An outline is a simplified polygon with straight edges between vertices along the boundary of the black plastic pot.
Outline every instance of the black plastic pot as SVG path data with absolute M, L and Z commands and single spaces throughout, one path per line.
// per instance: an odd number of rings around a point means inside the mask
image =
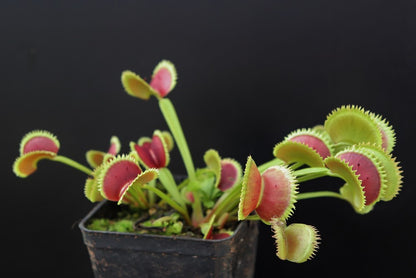
M 106 277 L 110 278 L 119 277 L 237 277 L 253 277 L 256 257 L 258 230 L 258 223 L 250 221 L 241 222 L 232 236 L 221 240 L 205 240 L 196 238 L 125 233 L 94 231 L 86 228 L 86 223 L 93 217 L 103 217 L 117 209 L 114 204 L 104 201 L 97 205 L 81 222 L 79 226 L 83 235 L 84 242 L 88 249 L 95 277 Z

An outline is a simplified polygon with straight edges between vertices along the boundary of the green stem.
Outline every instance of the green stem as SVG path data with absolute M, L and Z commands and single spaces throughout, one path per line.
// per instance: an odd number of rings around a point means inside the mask
M 237 205 L 236 207 L 228 211 L 229 216 L 228 217 L 238 216 L 238 214 L 239 206 L 238 208 L 239 201 L 238 199 Z
M 329 191 L 315 191 L 317 192 L 313 192 L 299 193 L 297 196 L 297 200 L 301 200 L 314 198 L 323 197 L 333 197 L 341 199 L 346 199 L 340 194 L 335 192 Z
M 140 186 L 138 186 L 134 188 L 136 193 L 134 195 L 142 205 L 144 208 L 148 208 L 149 207 L 149 203 L 146 197 L 146 196 L 142 190 Z
M 194 227 L 198 227 L 200 224 L 204 222 L 204 218 L 202 206 L 200 199 L 200 197 L 196 191 L 194 194 L 193 192 L 194 201 L 192 204 L 192 213 L 191 217 L 192 219 L 192 223 Z
M 293 164 L 290 166 L 291 171 L 292 170 L 295 170 L 299 168 L 305 164 L 301 162 L 297 162 Z
M 282 165 L 286 163 L 285 162 L 277 158 L 274 158 L 274 159 L 263 164 L 259 166 L 258 167 L 258 168 L 261 173 L 268 169 L 270 167 L 278 165 Z
M 162 113 L 165 119 L 175 140 L 183 160 L 188 176 L 191 180 L 195 180 L 195 170 L 192 158 L 180 123 L 176 112 L 174 107 L 172 103 L 169 99 L 165 98 L 159 98 L 159 105 Z
M 163 200 L 174 209 L 180 213 L 184 218 L 186 222 L 190 225 L 192 225 L 192 223 L 189 217 L 189 215 L 186 209 L 182 208 L 179 204 L 174 201 L 167 195 L 160 190 L 154 187 L 147 185 L 143 185 L 143 188 L 153 192 Z
M 176 201 L 181 207 L 185 209 L 186 206 L 184 201 L 179 191 L 174 178 L 169 169 L 167 168 L 160 168 L 159 171 L 159 179 L 164 187 L 167 191 L 172 197 L 174 201 Z
M 126 198 L 130 201 L 129 202 L 133 203 L 136 208 L 136 206 L 139 207 L 141 209 L 145 209 L 149 207 L 145 205 L 140 199 L 138 195 L 134 194 L 129 194 L 131 195 L 124 197 Z
M 240 200 L 241 188 L 242 187 L 241 183 L 236 185 L 232 188 L 226 192 L 220 197 L 211 211 L 205 218 L 204 222 L 208 222 L 211 217 L 215 214 L 220 216 L 224 213 L 227 212 L 232 209 L 236 206 L 238 206 L 239 200 Z
M 225 213 L 227 213 L 231 214 L 233 212 L 231 211 L 237 210 L 238 212 L 238 207 L 240 200 L 239 196 L 238 194 L 238 198 L 233 198 L 233 200 L 229 202 L 228 203 L 223 209 L 224 210 L 220 211 L 221 215 Z
M 156 202 L 155 193 L 152 191 L 148 191 L 148 195 L 149 205 L 151 207 L 153 207 Z M 156 180 L 152 180 L 152 181 L 147 184 L 150 185 L 148 186 L 155 187 L 155 184 Z
M 87 167 L 67 157 L 58 155 L 53 158 L 54 161 L 60 162 L 70 166 L 87 174 L 88 175 L 92 176 L 93 175 L 93 171 Z
M 322 167 L 312 167 L 310 168 L 306 168 L 294 171 L 294 175 L 296 176 L 299 183 L 302 182 L 326 176 L 342 178 L 340 176 L 331 172 L 328 168 Z
M 321 173 L 328 174 L 326 173 L 330 172 L 328 168 L 322 167 L 309 167 L 311 168 L 306 168 L 294 171 L 294 175 L 299 176 L 301 176 L 311 174 Z

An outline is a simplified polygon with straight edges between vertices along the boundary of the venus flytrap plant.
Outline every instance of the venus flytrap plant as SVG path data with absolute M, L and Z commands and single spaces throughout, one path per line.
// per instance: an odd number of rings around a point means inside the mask
M 257 166 L 252 156 L 248 156 L 244 171 L 239 163 L 231 158 L 222 158 L 216 150 L 208 149 L 203 156 L 204 166 L 196 169 L 174 105 L 167 97 L 176 85 L 177 77 L 176 69 L 171 62 L 163 60 L 155 68 L 149 83 L 132 71 L 124 71 L 121 76 L 122 86 L 129 95 L 144 100 L 156 99 L 170 132 L 156 129 L 151 137 L 142 137 L 136 142 L 130 142 L 129 154 L 119 154 L 121 147 L 119 139 L 113 135 L 108 152 L 90 150 L 85 155 L 90 168 L 58 154 L 60 144 L 56 137 L 47 131 L 32 131 L 22 138 L 19 155 L 12 168 L 18 177 L 26 177 L 34 173 L 39 162 L 44 159 L 64 163 L 87 174 L 84 190 L 85 196 L 92 202 L 97 202 L 105 199 L 127 207 L 140 216 L 138 220 L 125 219 L 108 229 L 119 231 L 153 232 L 168 235 L 178 235 L 189 234 L 209 240 L 226 238 L 233 233 L 234 224 L 240 221 L 260 220 L 271 227 L 277 246 L 277 255 L 280 259 L 298 263 L 302 263 L 315 256 L 320 238 L 317 229 L 311 225 L 287 222 L 302 200 L 323 197 L 332 197 L 348 202 L 356 212 L 362 214 L 369 213 L 379 201 L 391 201 L 400 191 L 402 184 L 402 171 L 392 152 L 396 142 L 395 133 L 391 125 L 382 117 L 357 106 L 343 106 L 331 112 L 322 125 L 295 130 L 274 146 L 272 159 Z M 320 191 L 318 185 L 315 191 L 302 192 L 302 183 L 328 176 L 343 181 L 345 185 L 330 191 Z M 168 168 L 172 160 L 170 153 L 175 144 L 178 148 L 187 174 L 183 180 L 177 180 Z M 90 226 L 99 228 L 108 221 L 99 219 Z
M 298 223 L 294 223 L 286 226 L 285 222 L 276 219 L 272 219 L 271 225 L 276 242 L 277 248 L 276 254 L 280 259 L 298 263 L 302 263 L 315 256 L 319 244 L 320 238 L 319 233 L 314 226 Z
M 130 71 L 125 71 L 122 73 L 121 80 L 124 88 L 129 95 L 142 99 L 147 100 L 152 96 L 156 97 L 158 100 L 160 109 L 172 133 L 182 157 L 188 176 L 191 180 L 195 180 L 195 169 L 187 143 L 179 120 L 175 109 L 171 101 L 166 97 L 175 86 L 176 85 L 177 75 L 176 69 L 170 61 L 163 60 L 155 67 L 150 84 L 145 81 L 138 75 Z
M 88 163 L 92 168 L 96 168 L 102 164 L 105 160 L 107 160 L 116 155 L 120 152 L 121 146 L 119 139 L 117 136 L 112 136 L 110 140 L 110 146 L 107 152 L 105 152 L 97 150 L 91 150 L 87 151 L 86 155 L 86 159 Z
M 35 130 L 28 133 L 22 138 L 20 146 L 20 155 L 13 164 L 13 172 L 19 177 L 25 178 L 33 173 L 37 170 L 37 165 L 39 161 L 46 159 L 64 163 L 85 173 L 91 175 L 93 171 L 86 167 L 67 157 L 58 155 L 59 147 L 60 149 L 60 143 L 56 137 L 50 132 L 41 130 Z
M 364 214 L 370 212 L 378 201 L 389 201 L 397 195 L 402 185 L 402 172 L 398 163 L 391 153 L 395 144 L 395 134 L 393 128 L 380 116 L 356 106 L 343 106 L 329 114 L 324 124 L 308 129 L 300 129 L 291 133 L 281 142 L 274 147 L 273 153 L 281 162 L 275 160 L 276 166 L 266 163 L 267 167 L 257 167 L 251 155 L 247 161 L 242 187 L 238 216 L 239 220 L 261 220 L 272 227 L 276 240 L 278 257 L 294 262 L 303 262 L 310 258 L 314 255 L 317 248 L 319 236 L 316 228 L 303 224 L 293 224 L 286 227 L 286 222 L 293 213 L 296 202 L 301 200 L 322 197 L 333 197 L 349 202 L 357 213 Z M 341 179 L 346 183 L 337 191 L 315 191 L 304 193 L 299 193 L 302 182 L 313 180 L 325 176 Z

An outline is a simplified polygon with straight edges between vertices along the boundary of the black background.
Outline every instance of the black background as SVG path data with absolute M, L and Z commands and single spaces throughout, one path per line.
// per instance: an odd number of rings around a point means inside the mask
M 295 214 L 289 221 L 313 224 L 321 231 L 322 243 L 315 259 L 301 265 L 280 261 L 275 255 L 274 243 L 268 227 L 262 224 L 258 253 L 256 277 L 304 277 L 308 275 L 330 277 L 392 277 L 411 276 L 415 274 L 416 252 L 414 146 L 416 47 L 415 1 L 342 1 L 336 0 L 270 1 L 2 1 L 0 5 L 0 79 L 2 99 L 0 113 L 2 130 L 1 143 L 3 150 L 1 161 L 2 176 L 1 251 L 2 255 L 0 273 L 12 278 L 35 273 L 41 277 L 92 277 L 88 255 L 77 226 L 78 222 L 93 206 L 82 194 L 85 175 L 63 165 L 46 161 L 40 162 L 38 171 L 27 179 L 16 178 L 10 168 L 18 153 L 18 144 L 24 134 L 33 129 L 47 129 L 57 135 L 61 142 L 60 153 L 83 163 L 85 151 L 92 148 L 106 151 L 111 135 L 116 134 L 121 139 L 123 152 L 128 152 L 128 143 L 142 136 L 150 136 L 154 129 L 167 129 L 154 98 L 147 102 L 132 98 L 123 92 L 120 81 L 120 72 L 128 68 L 148 78 L 159 60 L 168 59 L 175 63 L 179 76 L 177 87 L 169 96 L 177 108 L 196 166 L 203 166 L 202 154 L 209 148 L 216 148 L 223 157 L 233 157 L 244 164 L 249 153 L 259 163 L 272 159 L 272 147 L 292 130 L 323 123 L 328 112 L 342 104 L 357 104 L 386 117 L 397 131 L 397 146 L 394 151 L 403 168 L 405 177 L 402 193 L 390 203 L 379 203 L 369 215 L 357 215 L 348 204 L 339 200 L 319 199 L 298 202 Z M 172 172 L 184 173 L 178 152 L 172 152 Z M 319 182 L 308 184 L 306 190 L 319 186 Z

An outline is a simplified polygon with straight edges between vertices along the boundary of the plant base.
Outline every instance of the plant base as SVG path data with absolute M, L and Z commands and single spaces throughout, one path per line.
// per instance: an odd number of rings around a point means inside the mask
M 195 238 L 112 232 L 88 230 L 85 224 L 93 217 L 105 217 L 117 210 L 117 206 L 112 203 L 104 201 L 97 205 L 81 222 L 79 226 L 83 235 L 84 242 L 87 247 L 90 257 L 95 278 L 135 277 L 253 277 L 256 257 L 258 230 L 258 223 L 251 221 L 241 222 L 232 236 L 221 240 L 204 240 Z

